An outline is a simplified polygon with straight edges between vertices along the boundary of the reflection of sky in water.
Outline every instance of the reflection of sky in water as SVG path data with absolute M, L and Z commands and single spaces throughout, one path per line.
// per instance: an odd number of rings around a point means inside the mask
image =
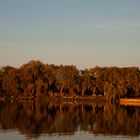
M 119 139 L 128 140 L 138 140 L 140 139 L 140 135 L 139 137 L 133 137 L 117 136 L 109 136 L 97 135 L 86 133 L 82 131 L 80 132 L 76 132 L 74 135 L 70 136 L 63 135 L 61 136 L 54 135 L 50 136 L 46 134 L 47 135 L 43 134 L 41 135 L 37 138 L 35 139 L 42 140 L 96 140 L 94 139 L 99 140 L 121 140 Z M 22 140 L 26 139 L 25 135 L 21 135 L 17 132 L 16 131 L 12 131 L 8 132 L 9 131 L 3 132 L 5 131 L 0 131 L 0 140 Z

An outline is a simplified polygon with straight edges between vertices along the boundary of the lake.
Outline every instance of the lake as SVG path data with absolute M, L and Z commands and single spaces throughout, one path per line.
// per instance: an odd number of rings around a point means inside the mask
M 0 139 L 13 140 L 18 139 L 22 140 L 23 139 L 32 139 L 45 140 L 43 139 L 52 140 L 83 140 L 87 139 L 108 140 L 121 140 L 119 139 L 128 140 L 140 140 L 140 107 L 128 106 L 121 106 L 117 104 L 113 105 L 108 103 L 88 103 L 66 102 L 41 102 L 31 100 L 33 101 L 0 101 Z

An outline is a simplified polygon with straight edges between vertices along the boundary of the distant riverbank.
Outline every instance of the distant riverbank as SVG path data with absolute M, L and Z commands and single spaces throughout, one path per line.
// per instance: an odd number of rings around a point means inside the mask
M 54 98 L 60 100 L 73 100 L 75 101 L 94 100 L 101 96 L 110 102 L 118 102 L 120 98 L 136 98 L 140 97 L 140 71 L 138 67 L 128 67 L 124 68 L 112 67 L 98 67 L 82 70 L 78 70 L 75 66 L 71 65 L 55 65 L 43 64 L 42 62 L 33 60 L 28 63 L 23 65 L 19 68 L 15 68 L 10 66 L 2 67 L 0 70 L 0 97 L 13 98 L 20 98 L 18 97 L 27 98 L 35 97 L 38 98 L 42 97 L 45 98 Z
M 122 105 L 126 105 L 129 106 L 127 105 L 132 106 L 140 106 L 140 98 L 124 98 L 120 99 L 120 104 Z
M 28 101 L 32 100 L 36 101 L 55 102 L 72 102 L 76 103 L 74 102 L 81 103 L 103 103 L 107 101 L 105 97 L 103 96 L 67 96 L 59 97 L 61 96 L 51 97 L 40 97 L 42 96 L 38 97 L 30 96 L 24 97 L 26 96 L 20 96 L 16 97 L 10 96 L 12 97 L 0 97 L 0 101 L 12 101 L 10 100 L 19 101 Z M 121 105 L 126 106 L 140 106 L 140 98 L 121 98 L 118 103 Z
M 13 97 L 0 97 L 0 101 L 13 100 L 18 100 L 16 101 L 25 100 L 34 100 L 43 101 L 47 101 L 51 102 L 49 101 L 64 102 L 105 102 L 106 100 L 104 96 L 82 96 L 84 97 L 80 96 L 68 96 L 58 97 L 60 96 L 54 97 L 40 97 L 42 96 L 35 98 L 37 97 L 30 96 L 26 97 L 22 96 L 15 97 L 11 96 Z

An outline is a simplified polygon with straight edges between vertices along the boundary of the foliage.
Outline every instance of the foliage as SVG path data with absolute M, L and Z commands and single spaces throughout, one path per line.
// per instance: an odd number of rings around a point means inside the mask
M 4 67 L 0 70 L 0 96 L 12 97 L 23 96 L 29 97 L 27 96 L 33 96 L 38 98 L 43 95 L 44 96 L 50 96 L 48 97 L 57 96 L 97 96 L 101 95 L 106 97 L 107 100 L 113 101 L 122 97 L 140 97 L 140 72 L 139 68 L 135 67 L 120 68 L 116 67 L 97 67 L 89 69 L 82 70 L 78 70 L 75 66 L 71 65 L 60 65 L 60 66 L 44 64 L 42 62 L 33 60 L 26 64 L 25 64 L 19 68 L 16 68 L 8 66 Z

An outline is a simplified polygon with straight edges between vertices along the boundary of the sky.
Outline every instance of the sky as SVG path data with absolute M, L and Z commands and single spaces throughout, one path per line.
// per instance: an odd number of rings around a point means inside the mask
M 119 67 L 136 66 L 140 67 L 140 0 L 0 0 L 0 66 L 8 65 L 18 67 L 32 60 L 39 60 L 44 63 L 53 64 L 75 65 L 79 69 L 83 69 L 98 66 L 117 66 Z

